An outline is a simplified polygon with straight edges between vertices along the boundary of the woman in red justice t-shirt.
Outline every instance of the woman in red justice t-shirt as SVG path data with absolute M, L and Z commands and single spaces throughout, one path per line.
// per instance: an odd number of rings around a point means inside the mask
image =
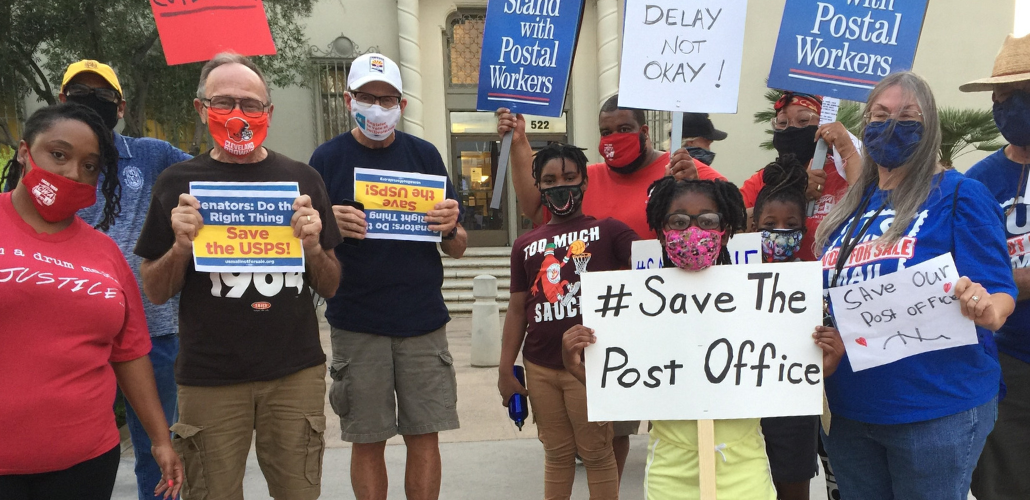
M 29 119 L 15 157 L 7 165 L 0 184 L 10 191 L 0 195 L 0 319 L 0 435 L 0 491 L 4 499 L 110 499 L 119 461 L 120 442 L 112 411 L 117 383 L 143 422 L 153 444 L 152 452 L 163 473 L 154 494 L 175 497 L 182 485 L 183 467 L 172 447 L 168 427 L 159 401 L 149 358 L 150 343 L 139 288 L 116 243 L 75 216 L 77 210 L 94 204 L 98 179 L 103 173 L 104 218 L 98 226 L 106 230 L 118 212 L 117 154 L 111 133 L 96 112 L 77 104 L 61 104 L 37 110 Z

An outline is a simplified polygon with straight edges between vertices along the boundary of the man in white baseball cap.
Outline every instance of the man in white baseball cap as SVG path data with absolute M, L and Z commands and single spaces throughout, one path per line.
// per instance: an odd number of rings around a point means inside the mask
M 405 491 L 408 500 L 434 500 L 439 497 L 441 474 L 438 432 L 458 428 L 456 381 L 446 335 L 446 323 L 450 320 L 441 292 L 443 273 L 441 258 L 434 242 L 367 239 L 365 213 L 354 205 L 355 167 L 449 176 L 439 151 L 431 143 L 395 129 L 407 103 L 403 98 L 400 71 L 395 62 L 380 54 L 365 54 L 352 62 L 345 101 L 356 126 L 317 148 L 309 163 L 323 176 L 341 234 L 351 242 L 336 246 L 336 253 L 345 269 L 336 295 L 327 301 L 326 318 L 331 327 L 332 348 L 330 403 L 340 418 L 342 439 L 352 443 L 351 482 L 357 500 L 386 500 L 388 481 L 384 455 L 386 440 L 400 433 L 407 447 Z M 441 249 L 454 259 L 464 255 L 467 235 L 458 222 L 461 211 L 453 185 L 447 180 L 446 197 L 425 214 L 430 230 L 442 233 Z
M 991 92 L 995 122 L 1008 145 L 983 159 L 967 171 L 967 176 L 984 184 L 992 193 L 1004 212 L 1014 280 L 1019 290 L 1018 300 L 1014 311 L 995 335 L 1007 395 L 999 401 L 997 422 L 986 443 L 972 477 L 972 493 L 980 500 L 1030 499 L 1030 461 L 1026 460 L 1026 451 L 1030 443 L 1030 301 L 1030 250 L 1022 243 L 1030 234 L 1030 201 L 1027 197 L 1027 186 L 1030 179 L 1030 36 L 1016 37 L 1009 35 L 997 57 L 990 77 L 972 81 L 959 87 L 964 92 Z

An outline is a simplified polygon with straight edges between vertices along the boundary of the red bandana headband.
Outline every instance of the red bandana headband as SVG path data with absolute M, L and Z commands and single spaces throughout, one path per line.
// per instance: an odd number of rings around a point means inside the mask
M 809 94 L 788 92 L 783 93 L 774 105 L 774 110 L 778 112 L 786 107 L 790 105 L 800 105 L 809 109 L 818 114 L 821 114 L 821 97 Z

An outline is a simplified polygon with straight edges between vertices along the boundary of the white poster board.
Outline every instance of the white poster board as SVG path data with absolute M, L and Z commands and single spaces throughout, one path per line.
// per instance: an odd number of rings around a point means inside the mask
M 849 286 L 834 287 L 829 290 L 835 321 L 840 332 L 853 370 L 859 371 L 894 362 L 908 357 L 937 350 L 978 343 L 974 322 L 961 314 L 961 306 L 953 293 L 953 287 L 960 277 L 950 253 L 899 271 Z
M 656 110 L 718 113 L 736 113 L 740 78 L 747 2 L 743 0 L 626 0 L 619 96 L 619 106 Z
M 734 235 L 727 243 L 727 249 L 730 254 L 733 264 L 756 264 L 762 262 L 761 245 L 761 233 L 742 233 Z M 632 243 L 631 254 L 632 269 L 658 269 L 663 267 L 662 260 L 662 251 L 660 243 L 656 238 L 649 240 L 637 240 Z
M 595 330 L 597 342 L 585 349 L 588 413 L 590 421 L 639 420 L 729 419 L 822 414 L 822 355 L 811 335 L 822 320 L 821 268 L 817 262 L 712 267 L 699 273 L 670 268 L 655 270 L 584 273 L 581 277 L 583 324 Z

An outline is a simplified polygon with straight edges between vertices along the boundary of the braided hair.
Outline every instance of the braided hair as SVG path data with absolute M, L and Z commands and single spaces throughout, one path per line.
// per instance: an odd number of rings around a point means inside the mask
M 808 175 L 805 166 L 792 154 L 784 154 L 764 168 L 762 179 L 765 185 L 758 194 L 753 211 L 753 220 L 757 228 L 765 204 L 772 201 L 794 204 L 798 207 L 804 221 L 807 210 L 807 201 L 806 194 L 808 183 Z
M 587 159 L 582 149 L 572 145 L 554 142 L 549 144 L 537 152 L 533 159 L 532 168 L 532 172 L 535 183 L 539 185 L 540 178 L 544 167 L 548 162 L 554 159 L 562 159 L 564 169 L 564 161 L 569 160 L 575 165 L 583 180 L 587 180 Z
M 731 182 L 719 180 L 677 180 L 670 175 L 654 181 L 649 188 L 649 197 L 647 202 L 646 213 L 648 225 L 659 236 L 662 232 L 666 216 L 673 200 L 687 193 L 697 193 L 706 196 L 714 202 L 722 218 L 723 226 L 727 237 L 731 237 L 738 232 L 743 232 L 746 227 L 746 210 L 740 190 Z M 718 259 L 718 264 L 731 264 L 729 253 L 724 245 Z
M 74 103 L 62 103 L 42 108 L 33 113 L 26 122 L 22 139 L 30 148 L 38 135 L 51 129 L 53 125 L 62 120 L 77 120 L 90 127 L 97 139 L 102 169 L 103 182 L 101 191 L 105 199 L 102 219 L 95 227 L 102 231 L 106 231 L 118 216 L 120 212 L 121 187 L 118 176 L 118 161 L 119 155 L 114 143 L 113 135 L 96 112 L 85 106 Z M 5 191 L 12 191 L 18 184 L 24 173 L 24 167 L 14 155 L 3 170 L 0 180 L 0 186 Z

